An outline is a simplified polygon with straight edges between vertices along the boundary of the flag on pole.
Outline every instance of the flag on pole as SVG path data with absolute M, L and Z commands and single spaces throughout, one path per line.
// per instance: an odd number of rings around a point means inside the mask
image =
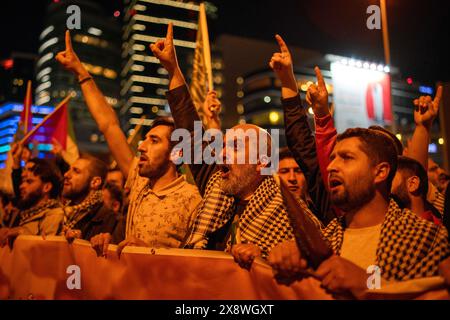
M 32 109 L 31 111 L 32 105 L 32 82 L 29 80 L 27 83 L 27 88 L 25 97 L 23 105 L 23 109 L 20 115 L 20 119 L 18 125 L 15 137 L 15 141 L 21 140 L 32 128 Z
M 195 54 L 194 55 L 192 76 L 190 88 L 191 96 L 198 113 L 204 123 L 202 108 L 202 106 L 206 98 L 208 91 L 213 89 L 211 58 L 209 39 L 207 23 L 206 12 L 204 3 L 201 3 L 199 11 L 198 28 L 197 33 Z
M 65 161 L 70 164 L 74 162 L 79 156 L 78 148 L 75 141 L 74 133 L 68 109 L 68 102 L 70 99 L 70 93 L 66 98 L 31 131 L 23 138 L 23 142 L 32 139 L 44 144 L 52 144 L 55 139 L 62 147 L 62 155 Z

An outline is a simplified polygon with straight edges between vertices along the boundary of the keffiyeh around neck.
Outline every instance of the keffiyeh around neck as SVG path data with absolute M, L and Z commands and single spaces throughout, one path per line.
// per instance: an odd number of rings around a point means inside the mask
M 293 235 L 280 190 L 273 177 L 267 177 L 258 187 L 252 196 L 239 219 L 239 227 L 241 239 L 244 243 L 252 243 L 256 245 L 261 249 L 264 259 L 273 247 L 280 242 L 292 239 Z M 235 199 L 231 196 L 225 194 L 220 188 L 221 178 L 219 171 L 210 178 L 201 204 L 196 218 L 191 231 L 186 241 L 185 248 L 196 247 L 197 240 L 204 238 L 208 239 L 212 233 L 222 227 L 232 218 L 236 208 Z M 227 244 L 229 251 L 230 240 Z
M 39 215 L 44 211 L 48 209 L 56 208 L 57 207 L 61 207 L 61 206 L 60 202 L 54 199 L 49 199 L 44 202 L 44 203 L 37 205 L 34 206 L 28 209 L 21 211 L 20 215 L 20 219 L 19 226 L 21 226 L 26 223 L 30 221 L 35 217 Z
M 64 229 L 71 229 L 81 220 L 87 215 L 91 213 L 91 212 L 95 210 L 103 204 L 103 198 L 101 190 L 91 191 L 84 201 L 79 204 L 71 206 L 70 203 L 64 207 Z

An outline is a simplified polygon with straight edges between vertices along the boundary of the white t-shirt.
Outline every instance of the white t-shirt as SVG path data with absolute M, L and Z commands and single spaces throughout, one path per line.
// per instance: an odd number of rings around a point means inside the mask
M 380 236 L 381 228 L 381 224 L 370 227 L 362 228 L 349 228 L 345 229 L 343 242 L 340 256 L 354 263 L 365 270 L 366 270 L 368 266 L 375 264 L 376 260 L 376 251 Z

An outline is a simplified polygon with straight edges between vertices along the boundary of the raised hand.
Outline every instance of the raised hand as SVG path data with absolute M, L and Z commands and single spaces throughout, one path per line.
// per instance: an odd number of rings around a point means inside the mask
M 87 72 L 77 55 L 74 51 L 72 46 L 70 33 L 68 29 L 65 34 L 65 41 L 66 47 L 64 51 L 59 52 L 56 56 L 56 60 L 67 70 L 72 72 L 78 76 L 82 75 L 87 74 Z
M 308 104 L 312 106 L 315 116 L 320 118 L 325 116 L 329 114 L 328 94 L 325 82 L 321 73 L 320 69 L 316 65 L 315 70 L 317 80 L 317 84 L 311 84 L 308 88 L 306 96 L 306 100 Z
M 155 44 L 150 44 L 150 48 L 156 58 L 158 58 L 163 66 L 169 73 L 170 76 L 176 71 L 178 67 L 178 63 L 174 44 L 173 43 L 173 24 L 169 23 L 168 25 L 166 37 L 164 40 L 158 40 Z
M 281 52 L 274 53 L 268 65 L 273 69 L 277 76 L 282 82 L 285 81 L 291 80 L 293 76 L 293 67 L 291 55 L 289 50 L 286 44 L 280 35 L 277 34 L 275 37 L 278 43 Z
M 208 128 L 208 129 L 213 128 L 221 130 L 220 129 L 220 123 L 219 114 L 221 111 L 221 103 L 219 99 L 217 97 L 217 93 L 214 91 L 209 91 L 204 102 L 202 106 L 202 110 L 206 118 L 206 124 Z
M 439 107 L 442 96 L 443 89 L 442 86 L 438 86 L 436 94 L 434 100 L 429 96 L 422 96 L 417 99 L 413 101 L 415 107 L 414 114 L 414 120 L 417 126 L 423 126 L 428 128 L 431 128 L 432 123 L 438 114 L 439 110 Z

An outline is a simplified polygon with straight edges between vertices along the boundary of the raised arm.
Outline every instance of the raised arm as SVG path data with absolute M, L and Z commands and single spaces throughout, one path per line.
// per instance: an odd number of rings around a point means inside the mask
M 280 36 L 276 34 L 276 39 L 281 50 L 273 55 L 269 64 L 274 71 L 281 82 L 282 88 L 282 101 L 284 112 L 284 117 L 287 143 L 296 161 L 302 170 L 307 180 L 309 194 L 319 212 L 318 218 L 326 224 L 332 218 L 330 209 L 329 196 L 323 182 L 317 158 L 315 141 L 308 123 L 307 116 L 305 110 L 301 105 L 301 101 L 296 80 L 294 75 L 291 55 L 286 44 Z
M 332 117 L 329 110 L 328 95 L 325 82 L 320 70 L 316 65 L 315 70 L 317 80 L 317 84 L 311 84 L 308 88 L 306 96 L 306 101 L 312 107 L 314 115 L 316 135 L 315 136 L 317 151 L 317 156 L 323 180 L 326 187 L 328 187 L 328 174 L 326 169 L 329 163 L 329 157 L 336 141 L 337 132 L 334 126 Z
M 133 153 L 127 142 L 125 135 L 121 129 L 118 117 L 110 104 L 109 104 L 89 73 L 82 64 L 72 47 L 70 35 L 69 31 L 66 31 L 65 39 L 66 43 L 65 51 L 59 52 L 55 58 L 65 69 L 74 73 L 79 82 L 87 105 L 90 112 L 104 136 L 111 152 L 124 176 L 127 177 L 133 157 Z
M 430 133 L 433 122 L 437 115 L 438 115 L 440 102 L 441 101 L 443 88 L 439 85 L 434 100 L 429 96 L 422 96 L 414 100 L 414 118 L 416 125 L 416 127 L 408 148 L 408 157 L 412 158 L 420 162 L 426 170 L 428 167 L 428 147 L 430 139 Z
M 207 145 L 203 143 L 202 139 L 194 140 L 194 125 L 197 120 L 201 124 L 200 118 L 193 103 L 183 75 L 179 66 L 177 59 L 175 47 L 173 43 L 173 28 L 172 23 L 169 23 L 165 40 L 158 40 L 156 43 L 149 45 L 155 57 L 159 59 L 164 68 L 168 71 L 169 77 L 169 90 L 167 93 L 167 97 L 171 111 L 176 127 L 186 129 L 191 133 L 192 141 L 191 145 L 192 147 L 190 160 L 194 159 L 194 153 L 198 150 L 202 150 Z M 203 162 L 200 164 L 195 164 L 191 160 L 190 169 L 201 194 L 203 194 L 210 176 L 215 172 L 215 164 L 208 165 Z
M 204 126 L 208 129 L 216 129 L 221 130 L 221 122 L 219 116 L 221 109 L 221 103 L 217 96 L 216 91 L 209 91 L 204 102 L 202 106 L 202 110 L 204 115 L 203 122 L 204 120 Z

